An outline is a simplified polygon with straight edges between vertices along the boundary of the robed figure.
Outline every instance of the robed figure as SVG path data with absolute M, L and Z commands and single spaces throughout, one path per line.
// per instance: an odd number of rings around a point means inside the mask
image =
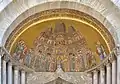
M 102 60 L 106 57 L 106 53 L 103 46 L 102 45 L 99 41 L 98 41 L 96 45 L 97 53 L 100 57 L 100 60 Z

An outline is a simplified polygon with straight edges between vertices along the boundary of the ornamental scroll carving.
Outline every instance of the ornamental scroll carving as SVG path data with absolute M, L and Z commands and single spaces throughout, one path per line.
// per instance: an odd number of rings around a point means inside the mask
M 74 72 L 83 71 L 90 68 L 96 64 L 94 55 L 91 50 L 91 49 L 87 47 L 87 43 L 83 35 L 79 32 L 72 26 L 71 26 L 67 28 L 66 27 L 64 23 L 60 22 L 61 23 L 56 23 L 55 28 L 46 28 L 46 30 L 40 33 L 40 35 L 35 39 L 34 44 L 34 48 L 30 49 L 27 48 L 24 42 L 24 41 L 20 40 L 22 41 L 18 42 L 19 46 L 16 47 L 18 51 L 15 52 L 18 52 L 13 54 L 15 55 L 13 55 L 16 59 L 17 60 L 29 67 L 34 69 L 37 72 L 53 72 L 57 69 L 57 65 L 61 65 L 63 71 L 68 72 Z

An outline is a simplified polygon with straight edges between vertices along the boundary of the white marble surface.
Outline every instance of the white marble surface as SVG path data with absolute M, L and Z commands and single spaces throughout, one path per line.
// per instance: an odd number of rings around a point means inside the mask
M 120 54 L 117 58 L 117 84 L 120 84 L 120 64 L 119 66 L 120 62 Z
M 120 8 L 120 0 L 111 0 L 114 4 Z
M 14 69 L 14 78 L 13 76 L 14 80 L 14 84 L 19 84 L 19 73 L 18 69 Z
M 96 69 L 93 73 L 93 84 L 98 84 L 99 83 L 98 72 Z
M 117 66 L 116 62 L 118 61 L 114 60 L 112 63 L 112 84 L 117 84 Z
M 106 73 L 105 75 L 105 70 L 106 69 L 102 68 L 100 70 L 100 84 L 105 84 L 105 77 Z
M 92 80 L 88 77 L 87 76 L 85 73 L 75 72 L 77 73 L 71 72 L 64 72 L 61 74 L 50 72 L 38 72 L 30 74 L 27 76 L 27 84 L 43 84 L 49 82 L 58 78 L 59 77 L 65 80 L 74 84 L 93 84 L 91 82 Z
M 0 0 L 0 13 L 3 9 L 4 10 L 5 7 L 11 2 L 13 1 L 11 0 Z
M 21 71 L 21 84 L 25 84 L 26 82 L 26 75 L 25 71 Z
M 12 65 L 9 61 L 8 66 L 8 76 L 7 74 L 8 78 L 8 84 L 13 84 L 12 81 L 13 81 L 12 77 L 13 79 L 12 67 Z
M 2 72 L 1 68 L 2 66 L 2 59 L 1 61 L 2 56 L 0 54 L 0 81 L 1 81 L 3 80 L 1 79 L 2 77 L 1 78 Z M 1 84 L 1 82 L 0 83 Z
M 2 60 L 2 65 L 3 65 L 2 69 L 2 73 L 3 75 L 2 76 L 3 84 L 7 84 L 6 75 L 6 61 L 4 60 Z
M 56 79 L 59 77 L 62 79 L 74 84 L 92 84 L 92 80 L 91 79 L 88 75 L 88 74 L 81 72 L 62 72 L 64 71 L 60 68 L 59 68 L 55 71 L 57 72 L 36 72 L 32 73 L 27 76 L 27 84 L 44 84 Z
M 112 74 L 111 73 L 112 69 L 110 64 L 108 63 L 106 67 L 107 68 L 106 71 L 106 76 L 107 74 L 106 79 L 106 84 L 112 84 L 111 77 L 112 79 Z

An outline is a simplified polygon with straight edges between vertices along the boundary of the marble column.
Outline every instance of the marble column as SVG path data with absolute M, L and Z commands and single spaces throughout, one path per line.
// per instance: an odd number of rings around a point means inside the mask
M 21 84 L 21 76 L 20 71 L 19 69 L 18 76 L 18 84 Z
M 12 80 L 13 77 L 12 74 L 13 76 L 12 71 L 12 63 L 10 62 L 8 62 L 8 84 L 14 84 L 12 82 L 13 78 Z
M 107 74 L 106 79 L 106 84 L 112 84 L 112 79 L 111 81 L 112 77 L 112 72 L 111 68 L 112 70 L 111 65 L 109 62 L 106 66 L 106 76 Z
M 100 84 L 105 84 L 105 69 L 106 68 L 102 67 L 100 69 Z
M 93 84 L 93 79 L 92 74 L 93 76 L 92 72 L 90 72 L 87 74 L 88 80 L 87 78 L 88 84 Z
M 6 84 L 6 61 L 4 60 L 2 60 L 2 80 L 3 84 Z
M 117 56 L 116 54 L 117 58 L 117 84 L 120 84 L 120 46 L 119 49 L 117 51 Z
M 0 56 L 0 84 L 1 84 L 2 79 L 1 78 L 2 73 L 1 70 L 2 59 L 1 61 L 2 56 Z
M 98 71 L 96 70 L 94 70 L 93 75 L 93 84 L 98 84 L 99 80 L 98 75 Z
M 112 84 L 117 84 L 117 69 L 116 60 L 113 60 L 112 63 Z
M 118 56 L 117 57 L 117 84 L 120 84 L 120 55 Z
M 26 82 L 25 77 L 26 79 L 25 75 L 25 71 L 22 70 L 21 73 L 21 84 L 25 84 L 25 80 Z
M 14 84 L 19 84 L 19 69 L 16 67 L 14 67 Z

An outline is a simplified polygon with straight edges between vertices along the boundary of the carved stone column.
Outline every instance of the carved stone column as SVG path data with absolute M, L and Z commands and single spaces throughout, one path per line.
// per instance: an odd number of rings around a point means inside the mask
M 119 46 L 116 51 L 115 49 L 116 52 L 117 60 L 117 84 L 120 84 L 120 44 Z
M 106 79 L 106 84 L 112 84 L 112 79 L 111 81 L 112 77 L 112 71 L 111 64 L 109 62 L 106 66 L 107 70 L 106 69 L 106 73 L 107 71 L 106 76 L 107 74 Z
M 21 84 L 21 73 L 19 69 L 18 76 L 18 84 Z
M 13 76 L 12 75 L 12 63 L 10 62 L 8 62 L 8 84 L 13 84 L 12 81 Z
M 93 75 L 93 84 L 98 84 L 99 80 L 98 75 L 98 71 L 96 70 L 94 70 Z
M 3 80 L 2 79 L 3 84 L 6 84 L 6 62 L 3 58 L 2 63 L 2 78 Z
M 94 73 L 90 72 L 87 74 L 88 80 L 87 79 L 88 83 L 89 84 L 93 84 L 93 76 L 92 78 L 93 74 Z
M 105 69 L 106 68 L 102 67 L 100 69 L 100 84 L 105 84 Z
M 19 84 L 19 71 L 18 67 L 14 67 L 14 84 Z
M 112 63 L 112 84 L 117 84 L 117 69 L 116 60 L 113 60 Z
M 25 77 L 26 79 L 25 75 L 25 71 L 22 70 L 21 73 L 21 84 L 25 84 L 25 80 L 26 82 Z
M 2 63 L 2 59 L 1 61 L 2 56 L 0 54 L 0 84 L 1 84 L 2 78 L 1 79 L 2 71 L 1 72 L 2 67 L 1 69 Z

